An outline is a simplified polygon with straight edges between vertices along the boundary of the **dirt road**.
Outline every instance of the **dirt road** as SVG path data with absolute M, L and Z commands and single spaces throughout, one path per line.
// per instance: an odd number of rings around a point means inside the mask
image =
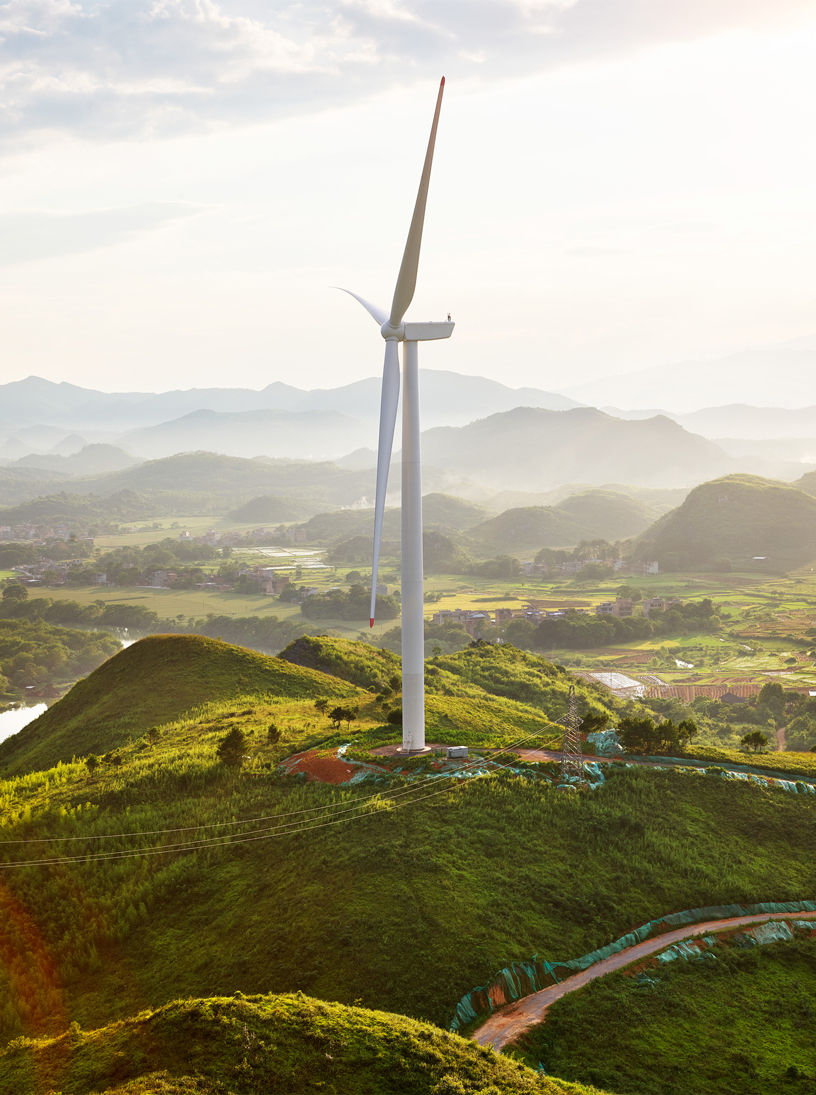
M 613 971 L 618 970 L 664 949 L 673 944 L 693 937 L 772 920 L 816 920 L 816 913 L 787 913 L 783 914 L 758 914 L 688 925 L 640 943 L 597 963 L 586 970 L 577 973 L 560 983 L 542 990 L 503 1008 L 494 1014 L 471 1035 L 472 1039 L 484 1046 L 490 1046 L 497 1050 L 514 1041 L 528 1028 L 545 1020 L 547 1010 L 554 1001 L 592 981 Z

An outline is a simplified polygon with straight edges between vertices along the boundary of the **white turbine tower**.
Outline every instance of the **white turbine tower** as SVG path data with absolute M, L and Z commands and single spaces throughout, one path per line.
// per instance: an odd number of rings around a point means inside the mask
M 350 292 L 379 324 L 385 347 L 377 465 L 370 626 L 374 623 L 382 526 L 400 387 L 398 343 L 403 342 L 403 415 L 402 436 L 401 543 L 403 751 L 411 754 L 425 749 L 423 557 L 418 356 L 418 342 L 451 337 L 454 326 L 453 322 L 402 322 L 415 292 L 427 197 L 437 129 L 445 81 L 442 77 L 414 211 L 395 288 L 390 314 Z

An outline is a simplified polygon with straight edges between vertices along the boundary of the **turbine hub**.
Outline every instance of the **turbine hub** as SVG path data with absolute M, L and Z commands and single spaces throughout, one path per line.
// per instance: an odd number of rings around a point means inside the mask
M 404 323 L 400 323 L 397 327 L 393 327 L 387 318 L 380 328 L 382 336 L 385 340 L 398 341 L 403 341 L 405 337 Z

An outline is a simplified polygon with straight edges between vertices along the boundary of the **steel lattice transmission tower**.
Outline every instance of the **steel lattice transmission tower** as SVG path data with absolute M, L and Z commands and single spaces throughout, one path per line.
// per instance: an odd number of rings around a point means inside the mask
M 581 742 L 579 730 L 582 720 L 578 712 L 578 705 L 574 686 L 570 686 L 567 713 L 563 720 L 564 730 L 561 757 L 561 778 L 566 779 L 573 776 L 583 780 L 583 759 Z

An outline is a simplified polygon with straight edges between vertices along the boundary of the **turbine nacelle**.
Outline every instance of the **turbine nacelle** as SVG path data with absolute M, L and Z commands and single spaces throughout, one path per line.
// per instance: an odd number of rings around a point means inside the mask
M 398 327 L 393 327 L 388 319 L 382 325 L 380 330 L 383 338 L 387 341 L 428 341 L 449 338 L 453 331 L 455 324 L 451 321 L 402 322 Z

